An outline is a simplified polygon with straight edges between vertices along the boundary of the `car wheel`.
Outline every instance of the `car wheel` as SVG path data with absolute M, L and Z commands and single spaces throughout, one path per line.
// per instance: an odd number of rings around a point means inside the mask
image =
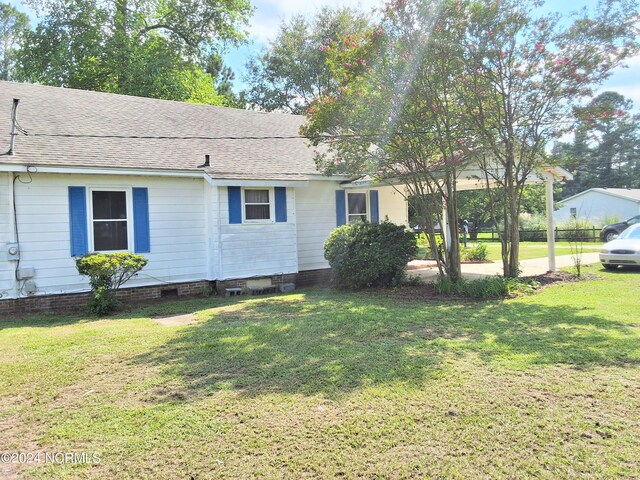
M 605 241 L 608 242 L 612 241 L 616 235 L 618 235 L 619 234 L 615 231 L 607 231 L 605 234 Z
M 603 267 L 607 270 L 615 270 L 617 267 L 617 265 L 606 264 L 602 264 Z

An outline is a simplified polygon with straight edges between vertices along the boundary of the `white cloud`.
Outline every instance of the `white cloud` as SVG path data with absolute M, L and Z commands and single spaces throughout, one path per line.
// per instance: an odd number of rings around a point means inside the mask
M 349 6 L 368 12 L 375 8 L 381 8 L 384 4 L 383 0 L 366 0 L 356 1 L 334 0 L 318 0 L 314 2 L 300 3 L 299 0 L 261 0 L 253 2 L 255 9 L 255 14 L 251 20 L 250 33 L 255 42 L 266 44 L 270 39 L 274 38 L 282 21 L 287 19 L 296 14 L 302 14 L 307 16 L 311 16 L 324 6 L 338 7 Z
M 632 100 L 634 104 L 634 111 L 640 111 L 640 55 L 630 58 L 625 62 L 627 68 L 620 67 L 614 70 L 612 76 L 597 89 L 596 95 L 604 91 L 615 91 Z

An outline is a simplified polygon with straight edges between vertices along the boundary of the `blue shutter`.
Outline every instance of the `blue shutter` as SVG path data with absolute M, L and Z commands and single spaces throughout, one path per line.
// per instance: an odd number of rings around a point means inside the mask
M 275 201 L 275 222 L 287 222 L 287 212 L 286 191 L 286 187 L 275 187 L 274 191 Z
M 68 187 L 69 199 L 70 235 L 70 247 L 72 257 L 85 255 L 88 251 L 88 237 L 87 218 L 86 191 L 85 187 Z
M 377 190 L 372 190 L 368 193 L 370 193 L 370 219 L 372 223 L 379 223 L 379 202 L 378 198 L 379 198 Z
M 134 248 L 135 253 L 150 253 L 150 235 L 149 216 L 148 193 L 148 188 L 132 188 L 133 212 Z
M 336 190 L 336 222 L 337 226 L 346 225 L 346 194 L 344 190 Z
M 229 224 L 242 224 L 242 207 L 241 192 L 241 188 L 236 186 L 231 186 L 227 188 L 228 194 Z

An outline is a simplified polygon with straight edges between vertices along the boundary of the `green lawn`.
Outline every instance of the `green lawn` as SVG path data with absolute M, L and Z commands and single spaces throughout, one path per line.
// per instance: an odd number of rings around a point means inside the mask
M 548 251 L 547 242 L 521 242 L 519 259 L 522 260 L 547 257 Z M 501 246 L 500 242 L 491 242 L 487 241 L 483 243 L 488 247 L 488 260 L 496 262 L 501 260 Z M 575 250 L 575 245 L 572 247 L 569 242 L 556 242 L 556 255 L 571 255 Z M 597 252 L 602 248 L 602 244 L 598 243 L 582 243 L 582 251 L 585 253 Z M 416 256 L 419 259 L 424 259 L 426 250 L 427 249 L 420 247 Z M 468 248 L 473 247 L 477 243 L 469 241 Z
M 0 451 L 99 452 L 102 460 L 98 465 L 31 465 L 21 471 L 28 478 L 190 479 L 229 478 L 478 478 L 595 479 L 640 478 L 640 326 L 638 314 L 639 272 L 596 272 L 605 279 L 549 287 L 533 296 L 511 300 L 471 303 L 398 299 L 395 292 L 348 294 L 319 288 L 266 298 L 208 299 L 160 304 L 131 311 L 116 318 L 94 320 L 76 317 L 46 317 L 0 322 Z M 149 318 L 157 314 L 195 312 L 197 323 L 179 327 L 160 326 Z M 15 472 L 0 464 L 0 479 Z
M 547 243 L 535 242 L 521 242 L 519 259 L 522 260 L 538 258 L 543 258 L 548 256 L 548 248 Z M 489 256 L 489 260 L 496 261 L 501 261 L 501 244 L 498 242 L 486 242 L 488 248 Z M 556 255 L 570 255 L 576 251 L 575 244 L 573 247 L 567 242 L 556 242 Z M 599 252 L 602 247 L 601 243 L 582 243 L 582 250 L 584 253 Z M 475 244 L 470 242 L 468 244 L 469 248 Z

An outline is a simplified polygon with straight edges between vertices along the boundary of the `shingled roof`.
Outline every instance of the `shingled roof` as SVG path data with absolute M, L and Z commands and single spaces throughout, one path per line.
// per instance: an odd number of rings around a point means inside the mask
M 10 136 L 12 99 L 19 98 L 18 123 L 30 134 L 17 136 L 14 156 L 0 155 L 0 164 L 13 164 L 43 166 L 189 171 L 199 171 L 205 155 L 210 155 L 211 166 L 204 170 L 215 179 L 304 179 L 307 175 L 318 174 L 314 161 L 314 151 L 300 138 L 273 138 L 278 137 L 296 137 L 304 117 L 277 113 L 267 113 L 162 100 L 8 82 L 0 82 L 0 151 L 8 150 Z

